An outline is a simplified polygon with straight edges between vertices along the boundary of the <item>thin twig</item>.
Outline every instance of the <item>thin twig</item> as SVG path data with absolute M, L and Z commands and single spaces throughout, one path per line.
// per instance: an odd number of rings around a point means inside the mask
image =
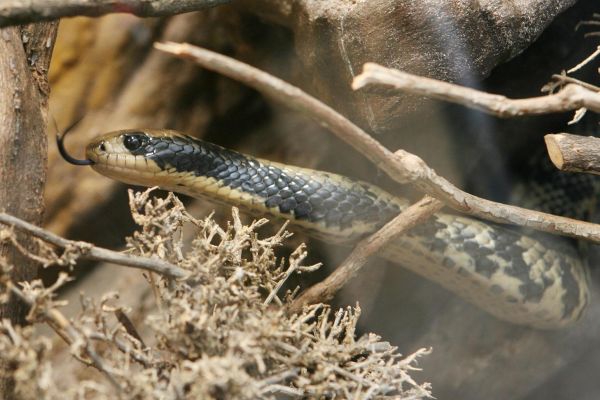
M 103 359 L 98 355 L 90 344 L 89 340 L 81 335 L 70 323 L 66 317 L 55 308 L 47 309 L 39 308 L 43 316 L 48 321 L 51 328 L 57 327 L 68 334 L 68 342 L 72 343 L 80 343 L 84 344 L 83 349 L 92 361 L 92 365 L 104 375 L 120 394 L 124 390 L 109 370 L 105 365 Z M 30 306 L 34 306 L 35 300 L 26 295 L 21 289 L 20 289 L 10 282 L 9 287 L 10 291 Z M 59 334 L 59 329 L 55 331 Z
M 575 220 L 486 200 L 462 191 L 440 176 L 419 157 L 400 149 L 394 154 L 360 128 L 328 106 L 299 89 L 265 72 L 233 59 L 214 52 L 187 44 L 169 43 L 155 43 L 157 49 L 183 58 L 190 59 L 203 67 L 244 83 L 289 107 L 304 113 L 316 121 L 327 127 L 331 132 L 352 146 L 399 183 L 410 182 L 419 189 L 458 211 L 494 222 L 513 224 L 551 233 L 584 239 L 600 243 L 600 225 Z M 407 75 L 417 82 L 426 82 L 426 89 L 432 87 L 436 89 L 434 93 L 440 92 L 438 84 L 444 88 L 461 89 L 459 98 L 449 97 L 458 102 L 464 97 L 465 90 L 476 98 L 470 98 L 468 103 L 479 104 L 476 100 L 481 92 L 434 80 Z M 584 93 L 597 104 L 589 109 L 600 109 L 600 94 L 594 93 L 576 85 L 568 85 L 561 91 L 563 98 L 569 93 L 579 94 Z M 396 72 L 368 63 L 365 69 L 370 70 L 376 67 L 383 70 L 393 78 Z M 579 109 L 584 104 L 576 104 L 567 109 Z M 495 99 L 506 98 L 483 93 L 484 96 L 491 96 Z M 427 89 L 424 94 L 432 94 Z
M 124 354 L 126 354 L 132 357 L 132 359 L 141 364 L 145 367 L 148 368 L 155 364 L 147 357 L 142 353 L 134 348 L 129 344 L 123 341 L 116 337 L 109 338 L 102 334 L 97 332 L 93 332 L 88 335 L 90 339 L 99 341 L 108 342 L 113 344 Z
M 185 278 L 188 274 L 185 270 L 167 262 L 161 260 L 142 257 L 125 254 L 95 246 L 85 242 L 78 242 L 65 239 L 46 230 L 15 217 L 4 213 L 0 213 L 0 224 L 4 224 L 20 230 L 23 230 L 44 241 L 64 249 L 77 249 L 80 253 L 81 258 L 98 261 L 103 261 L 144 270 L 158 273 L 166 277 L 178 279 Z
M 566 82 L 576 84 L 595 92 L 600 92 L 600 87 L 578 79 L 566 75 L 558 74 L 554 74 L 553 73 L 552 78 L 562 83 L 562 82 Z
M 81 16 L 99 16 L 111 13 L 130 13 L 142 17 L 151 17 L 172 15 L 195 11 L 227 3 L 231 0 L 167 0 L 159 1 L 137 0 L 92 0 L 3 0 L 0 4 L 0 27 L 57 19 L 64 17 Z
M 291 369 L 284 371 L 266 378 L 259 382 L 259 386 L 265 386 L 272 385 L 280 382 L 288 380 L 290 378 L 298 376 L 300 368 L 291 368 Z
M 368 258 L 373 255 L 394 238 L 422 222 L 443 207 L 443 202 L 426 196 L 419 201 L 409 207 L 375 233 L 358 243 L 350 254 L 338 268 L 326 279 L 312 286 L 292 302 L 289 307 L 290 312 L 300 312 L 305 305 L 313 304 L 330 300 L 338 290 L 344 286 L 365 265 Z
M 384 170 L 397 181 L 404 183 L 411 180 L 409 174 L 403 169 L 396 166 L 392 161 L 394 154 L 349 120 L 330 107 L 296 87 L 263 71 L 224 55 L 188 44 L 166 42 L 164 43 L 155 43 L 154 47 L 160 50 L 185 59 L 189 59 L 205 68 L 216 72 L 245 84 L 280 102 L 293 109 L 306 114 L 352 145 L 359 151 L 364 153 L 377 166 Z
M 600 93 L 595 92 L 574 84 L 569 84 L 557 93 L 537 97 L 521 99 L 510 99 L 502 95 L 493 94 L 438 80 L 419 76 L 397 70 L 391 69 L 372 63 L 366 63 L 362 73 L 354 78 L 353 86 L 355 90 L 367 87 L 381 86 L 394 88 L 401 92 L 430 97 L 459 104 L 486 112 L 499 117 L 507 118 L 528 115 L 537 115 L 570 111 L 584 107 L 596 112 L 600 112 Z
M 584 60 L 578 64 L 574 67 L 568 70 L 567 73 L 572 73 L 577 71 L 592 61 L 597 57 L 600 55 L 600 46 L 598 46 L 598 48 L 589 56 Z
M 577 30 L 581 28 L 583 26 L 600 26 L 600 21 L 590 20 L 586 21 L 581 21 L 575 26 L 575 30 Z
M 277 294 L 293 273 L 303 268 L 297 262 L 293 262 L 286 271 L 283 277 L 278 280 L 276 285 L 271 291 L 263 303 L 266 306 L 270 304 L 273 300 L 273 299 L 277 298 Z M 310 270 L 318 268 L 323 264 L 319 263 L 311 267 Z M 304 245 L 300 248 L 302 252 L 306 252 L 305 251 Z M 279 299 L 277 299 L 279 303 L 281 303 Z

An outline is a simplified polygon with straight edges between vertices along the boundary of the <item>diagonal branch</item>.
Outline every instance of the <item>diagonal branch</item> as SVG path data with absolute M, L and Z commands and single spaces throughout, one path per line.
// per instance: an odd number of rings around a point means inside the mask
M 461 190 L 439 175 L 419 157 L 400 149 L 393 153 L 352 122 L 328 106 L 296 87 L 263 71 L 233 59 L 211 51 L 190 45 L 170 43 L 155 43 L 156 48 L 179 57 L 192 60 L 203 67 L 244 83 L 283 104 L 305 114 L 325 126 L 338 137 L 348 143 L 365 156 L 397 182 L 404 183 L 409 182 L 423 192 L 442 201 L 447 205 L 466 214 L 495 222 L 522 226 L 550 233 L 585 239 L 600 244 L 600 225 L 590 223 L 495 202 L 472 195 Z M 597 106 L 600 107 L 600 97 Z
M 537 97 L 521 99 L 510 99 L 502 95 L 492 94 L 439 80 L 423 77 L 397 70 L 391 69 L 372 63 L 366 63 L 362 73 L 354 78 L 353 89 L 377 87 L 393 88 L 400 92 L 430 97 L 459 104 L 486 112 L 496 116 L 505 118 L 529 115 L 535 115 L 557 113 L 575 110 L 584 107 L 595 112 L 600 112 L 600 93 L 596 92 L 577 84 L 567 84 L 563 89 L 556 93 Z
M 81 16 L 95 17 L 111 13 L 130 13 L 142 17 L 152 17 L 172 15 L 201 10 L 230 2 L 230 0 L 123 0 L 118 1 L 112 0 L 1 0 L 0 5 L 0 27 L 57 19 L 64 17 Z
M 443 207 L 443 203 L 426 195 L 419 201 L 406 209 L 376 232 L 358 243 L 353 250 L 340 266 L 327 278 L 309 288 L 291 303 L 289 307 L 290 312 L 300 313 L 305 305 L 329 301 L 349 280 L 353 278 L 366 263 L 367 259 L 377 252 L 391 240 L 427 219 Z

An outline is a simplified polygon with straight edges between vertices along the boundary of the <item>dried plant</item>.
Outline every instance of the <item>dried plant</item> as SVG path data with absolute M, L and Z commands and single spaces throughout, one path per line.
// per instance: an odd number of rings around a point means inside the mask
M 51 392 L 53 387 L 52 369 L 48 361 L 43 360 L 51 347 L 50 341 L 46 338 L 34 337 L 32 327 L 15 327 L 7 320 L 1 320 L 0 325 L 0 357 L 4 365 L 8 366 L 14 386 L 15 398 L 30 399 L 43 398 Z
M 50 347 L 49 339 L 32 337 L 30 328 L 15 328 L 7 320 L 0 323 L 0 361 L 8 363 L 19 398 L 72 398 L 101 399 L 114 397 L 171 399 L 186 398 L 220 399 L 295 398 L 417 399 L 431 396 L 429 384 L 418 384 L 410 376 L 418 358 L 429 351 L 422 349 L 403 359 L 395 348 L 373 333 L 357 337 L 356 327 L 360 312 L 359 306 L 334 311 L 322 303 L 307 307 L 300 313 L 291 313 L 286 309 L 298 290 L 283 290 L 284 283 L 292 274 L 310 272 L 320 265 L 303 265 L 307 250 L 302 245 L 292 253 L 287 261 L 278 258 L 274 252 L 290 234 L 283 228 L 272 237 L 262 238 L 255 231 L 267 221 L 262 219 L 245 226 L 240 220 L 237 209 L 233 209 L 232 222 L 223 229 L 209 217 L 199 221 L 188 214 L 180 201 L 172 193 L 163 199 L 150 197 L 150 191 L 137 194 L 129 193 L 133 218 L 140 228 L 127 242 L 128 252 L 148 258 L 159 258 L 183 268 L 189 275 L 178 280 L 148 275 L 159 306 L 147 317 L 143 338 L 118 303 L 118 295 L 109 293 L 98 300 L 82 298 L 82 310 L 77 318 L 67 321 L 57 309 L 63 304 L 55 299 L 56 290 L 68 279 L 62 276 L 54 286 L 46 288 L 38 281 L 16 287 L 7 277 L 8 266 L 3 262 L 2 286 L 31 305 L 30 322 L 47 322 L 70 346 L 75 359 L 99 369 L 107 379 L 81 382 L 78 388 L 56 389 L 56 378 L 46 356 Z M 190 246 L 185 245 L 181 232 L 183 224 L 192 224 L 198 231 Z M 4 233 L 4 242 L 13 242 L 15 237 Z

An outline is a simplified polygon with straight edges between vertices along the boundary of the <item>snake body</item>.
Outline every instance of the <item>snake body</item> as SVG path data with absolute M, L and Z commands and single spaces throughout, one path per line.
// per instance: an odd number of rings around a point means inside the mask
M 371 184 L 331 173 L 292 166 L 260 159 L 223 148 L 173 131 L 144 129 L 112 132 L 94 140 L 86 147 L 86 156 L 93 169 L 104 175 L 126 183 L 145 186 L 158 186 L 164 189 L 235 206 L 253 214 L 268 215 L 286 219 L 308 233 L 328 241 L 352 243 L 376 230 L 408 206 L 408 201 L 394 196 Z M 386 246 L 381 255 L 428 279 L 432 280 L 497 317 L 515 323 L 541 328 L 558 328 L 574 322 L 580 317 L 588 301 L 587 272 L 575 249 L 549 237 L 541 238 L 499 225 L 441 212 Z

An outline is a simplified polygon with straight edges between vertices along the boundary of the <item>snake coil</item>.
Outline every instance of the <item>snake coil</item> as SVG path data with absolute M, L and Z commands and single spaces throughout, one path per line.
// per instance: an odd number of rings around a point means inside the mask
M 75 160 L 64 149 L 61 137 L 58 141 L 61 152 L 70 163 L 88 165 L 101 174 L 126 183 L 145 186 L 153 186 L 216 202 L 234 205 L 250 213 L 284 218 L 307 233 L 325 240 L 340 243 L 352 243 L 376 230 L 409 205 L 408 201 L 394 196 L 373 185 L 331 173 L 281 164 L 248 156 L 169 130 L 142 129 L 111 132 L 94 140 L 86 147 L 86 160 Z M 387 246 L 381 255 L 439 284 L 497 317 L 510 322 L 548 329 L 561 327 L 572 323 L 580 317 L 588 301 L 587 271 L 575 250 L 554 238 L 533 236 L 500 225 L 451 214 L 437 213 L 429 220 Z

